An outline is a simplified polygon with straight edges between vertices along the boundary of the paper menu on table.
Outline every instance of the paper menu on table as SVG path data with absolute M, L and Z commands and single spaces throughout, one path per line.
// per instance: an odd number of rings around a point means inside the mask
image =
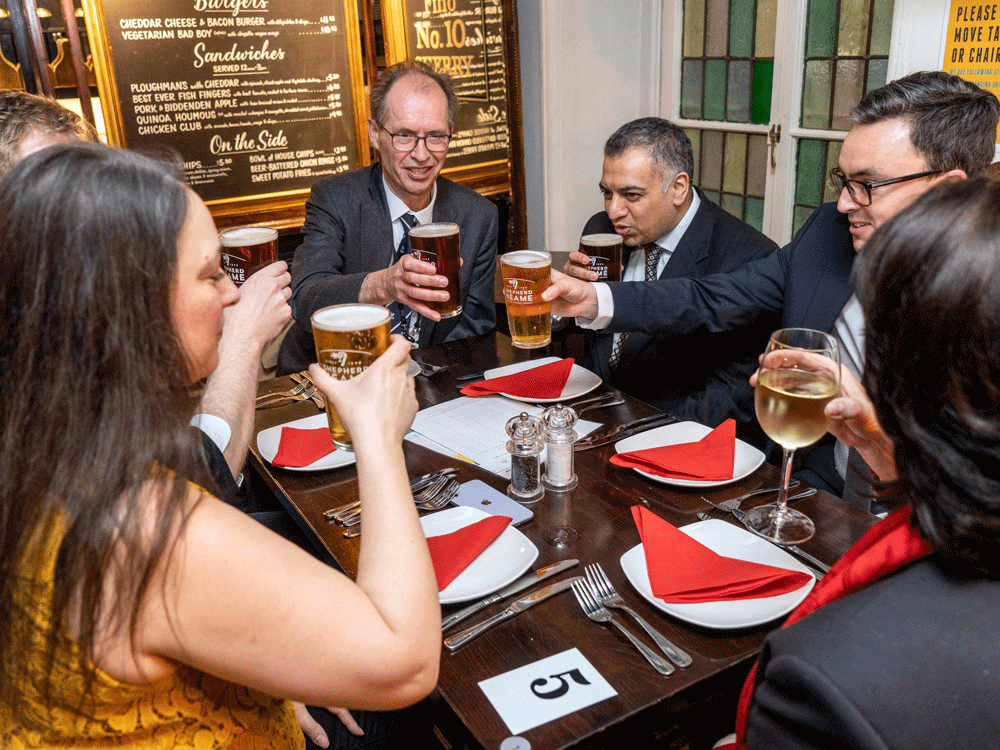
M 538 417 L 544 408 L 513 401 L 498 395 L 472 398 L 464 396 L 418 411 L 407 439 L 443 454 L 466 459 L 493 473 L 506 478 L 510 478 L 510 455 L 505 448 L 509 438 L 505 430 L 506 423 L 523 412 Z M 595 422 L 581 421 L 575 427 L 579 437 L 588 434 L 601 425 Z

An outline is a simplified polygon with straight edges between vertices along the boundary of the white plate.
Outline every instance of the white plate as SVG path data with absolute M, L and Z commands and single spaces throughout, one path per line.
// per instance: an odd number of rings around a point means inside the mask
M 771 597 L 725 601 L 693 603 L 668 603 L 654 596 L 649 580 L 643 545 L 639 543 L 620 558 L 622 568 L 633 587 L 654 606 L 683 621 L 713 629 L 729 629 L 755 627 L 788 614 L 809 594 L 816 580 L 810 575 L 808 582 L 795 591 Z M 687 525 L 679 530 L 723 556 L 809 573 L 808 569 L 788 553 L 750 532 L 718 519 L 712 519 Z
M 538 550 L 528 538 L 512 525 L 508 525 L 494 541 L 439 594 L 440 602 L 444 604 L 461 602 L 484 597 L 513 581 L 528 569 L 538 556 Z M 424 516 L 420 520 L 426 538 L 450 533 L 488 517 L 487 513 L 472 507 L 455 507 Z
M 270 464 L 277 453 L 280 441 L 282 427 L 290 427 L 300 429 L 313 429 L 321 427 L 329 427 L 325 410 L 324 413 L 304 418 L 263 430 L 257 435 L 257 446 L 261 456 Z M 307 472 L 332 469 L 354 464 L 356 460 L 354 452 L 337 449 L 305 467 L 278 467 L 291 471 L 302 471 Z
M 712 428 L 693 422 L 686 421 L 670 424 L 641 433 L 622 440 L 615 444 L 615 449 L 618 454 L 653 448 L 698 441 L 711 432 Z M 664 477 L 637 469 L 634 470 L 651 480 L 665 484 L 684 487 L 703 488 L 721 486 L 744 478 L 761 466 L 765 458 L 764 454 L 754 447 L 736 438 L 734 457 L 734 473 L 731 479 L 711 481 L 691 480 Z
M 592 372 L 573 363 L 569 377 L 559 397 L 549 399 L 529 398 L 502 393 L 506 398 L 527 403 L 546 404 L 562 402 L 587 394 L 602 384 L 601 378 Z M 527 361 L 485 371 L 484 376 L 487 380 L 510 375 L 544 365 L 560 361 L 559 357 L 547 357 L 539 359 Z

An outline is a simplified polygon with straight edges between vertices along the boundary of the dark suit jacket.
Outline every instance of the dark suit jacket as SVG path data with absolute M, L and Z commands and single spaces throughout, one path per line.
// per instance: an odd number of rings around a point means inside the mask
M 634 330 L 627 338 L 622 360 L 612 373 L 609 366 L 613 335 L 606 332 L 586 332 L 584 365 L 621 390 L 680 418 L 691 420 L 714 427 L 729 417 L 737 420 L 741 438 L 762 447 L 766 442 L 754 415 L 753 390 L 747 381 L 757 367 L 757 361 L 777 320 L 777 315 L 759 315 L 738 330 L 684 334 L 661 330 L 657 332 Z M 658 279 L 702 278 L 711 274 L 733 271 L 749 262 L 772 254 L 778 248 L 775 243 L 756 230 L 721 209 L 701 193 L 700 207 Z M 582 234 L 615 232 L 607 213 L 601 212 L 590 219 Z M 629 294 L 619 289 L 615 296 L 614 330 L 620 330 L 620 305 L 630 306 Z M 612 287 L 629 287 L 629 282 Z
M 855 255 L 846 217 L 838 212 L 833 202 L 819 206 L 789 244 L 768 256 L 746 264 L 732 272 L 711 275 L 699 279 L 681 278 L 651 282 L 611 283 L 616 313 L 607 331 L 638 331 L 669 336 L 689 336 L 734 331 L 780 314 L 780 321 L 775 327 L 804 327 L 829 332 L 852 293 L 850 276 Z M 832 437 L 828 435 L 813 447 L 796 451 L 805 470 L 799 473 L 810 483 L 839 495 L 843 494 L 843 481 L 834 468 Z
M 315 183 L 305 209 L 304 242 L 296 251 L 291 271 L 292 306 L 295 323 L 286 336 L 280 349 L 277 370 L 280 375 L 298 371 L 315 361 L 310 318 L 315 311 L 329 305 L 356 302 L 362 282 L 369 273 L 391 266 L 394 250 L 391 222 L 383 187 L 381 166 L 377 163 L 354 172 L 328 177 Z M 498 212 L 494 205 L 470 189 L 439 177 L 433 216 L 434 222 L 454 222 L 460 226 L 460 241 L 463 314 L 437 323 L 424 319 L 421 325 L 420 346 L 426 346 L 487 333 L 495 328 L 494 278 L 497 252 Z
M 1000 599 L 1000 582 L 949 575 L 934 555 L 846 597 L 830 603 L 786 629 L 769 634 L 760 658 L 746 730 L 749 750 L 820 748 L 824 750 L 935 750 L 998 747 L 1000 716 L 994 702 L 1000 688 L 1000 626 L 995 606 Z

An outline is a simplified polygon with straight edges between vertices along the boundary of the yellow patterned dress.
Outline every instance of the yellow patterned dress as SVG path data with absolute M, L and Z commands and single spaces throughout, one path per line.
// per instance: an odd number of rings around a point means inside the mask
M 85 698 L 82 664 L 88 662 L 67 630 L 57 648 L 51 674 L 52 710 L 47 709 L 41 697 L 46 675 L 46 649 L 44 639 L 51 617 L 51 599 L 57 553 L 65 531 L 57 527 L 18 565 L 23 585 L 18 586 L 15 627 L 25 628 L 23 642 L 33 645 L 23 653 L 30 679 L 21 679 L 19 689 L 21 704 L 16 723 L 9 706 L 0 706 L 0 749 L 54 748 L 173 750 L 228 750 L 303 749 L 305 743 L 292 704 L 183 666 L 172 674 L 149 683 L 137 684 L 118 681 L 97 668 L 91 695 Z M 0 679 L 11 680 L 11 675 L 0 675 Z

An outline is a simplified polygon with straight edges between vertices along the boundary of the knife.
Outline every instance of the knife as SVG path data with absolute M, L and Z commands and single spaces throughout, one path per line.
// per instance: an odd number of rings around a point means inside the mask
M 510 618 L 546 599 L 570 588 L 573 582 L 586 580 L 581 576 L 575 576 L 544 587 L 514 602 L 503 611 L 477 625 L 463 631 L 444 640 L 444 644 L 449 650 L 453 651 L 500 622 Z
M 497 602 L 561 572 L 577 565 L 579 560 L 569 559 L 546 566 L 522 576 L 498 591 L 451 615 L 442 620 L 442 631 L 446 630 L 472 614 L 491 604 Z
M 574 446 L 574 451 L 581 451 L 603 446 L 613 443 L 637 433 L 656 427 L 678 422 L 678 418 L 662 413 L 658 413 L 620 425 L 584 438 L 576 442 Z

